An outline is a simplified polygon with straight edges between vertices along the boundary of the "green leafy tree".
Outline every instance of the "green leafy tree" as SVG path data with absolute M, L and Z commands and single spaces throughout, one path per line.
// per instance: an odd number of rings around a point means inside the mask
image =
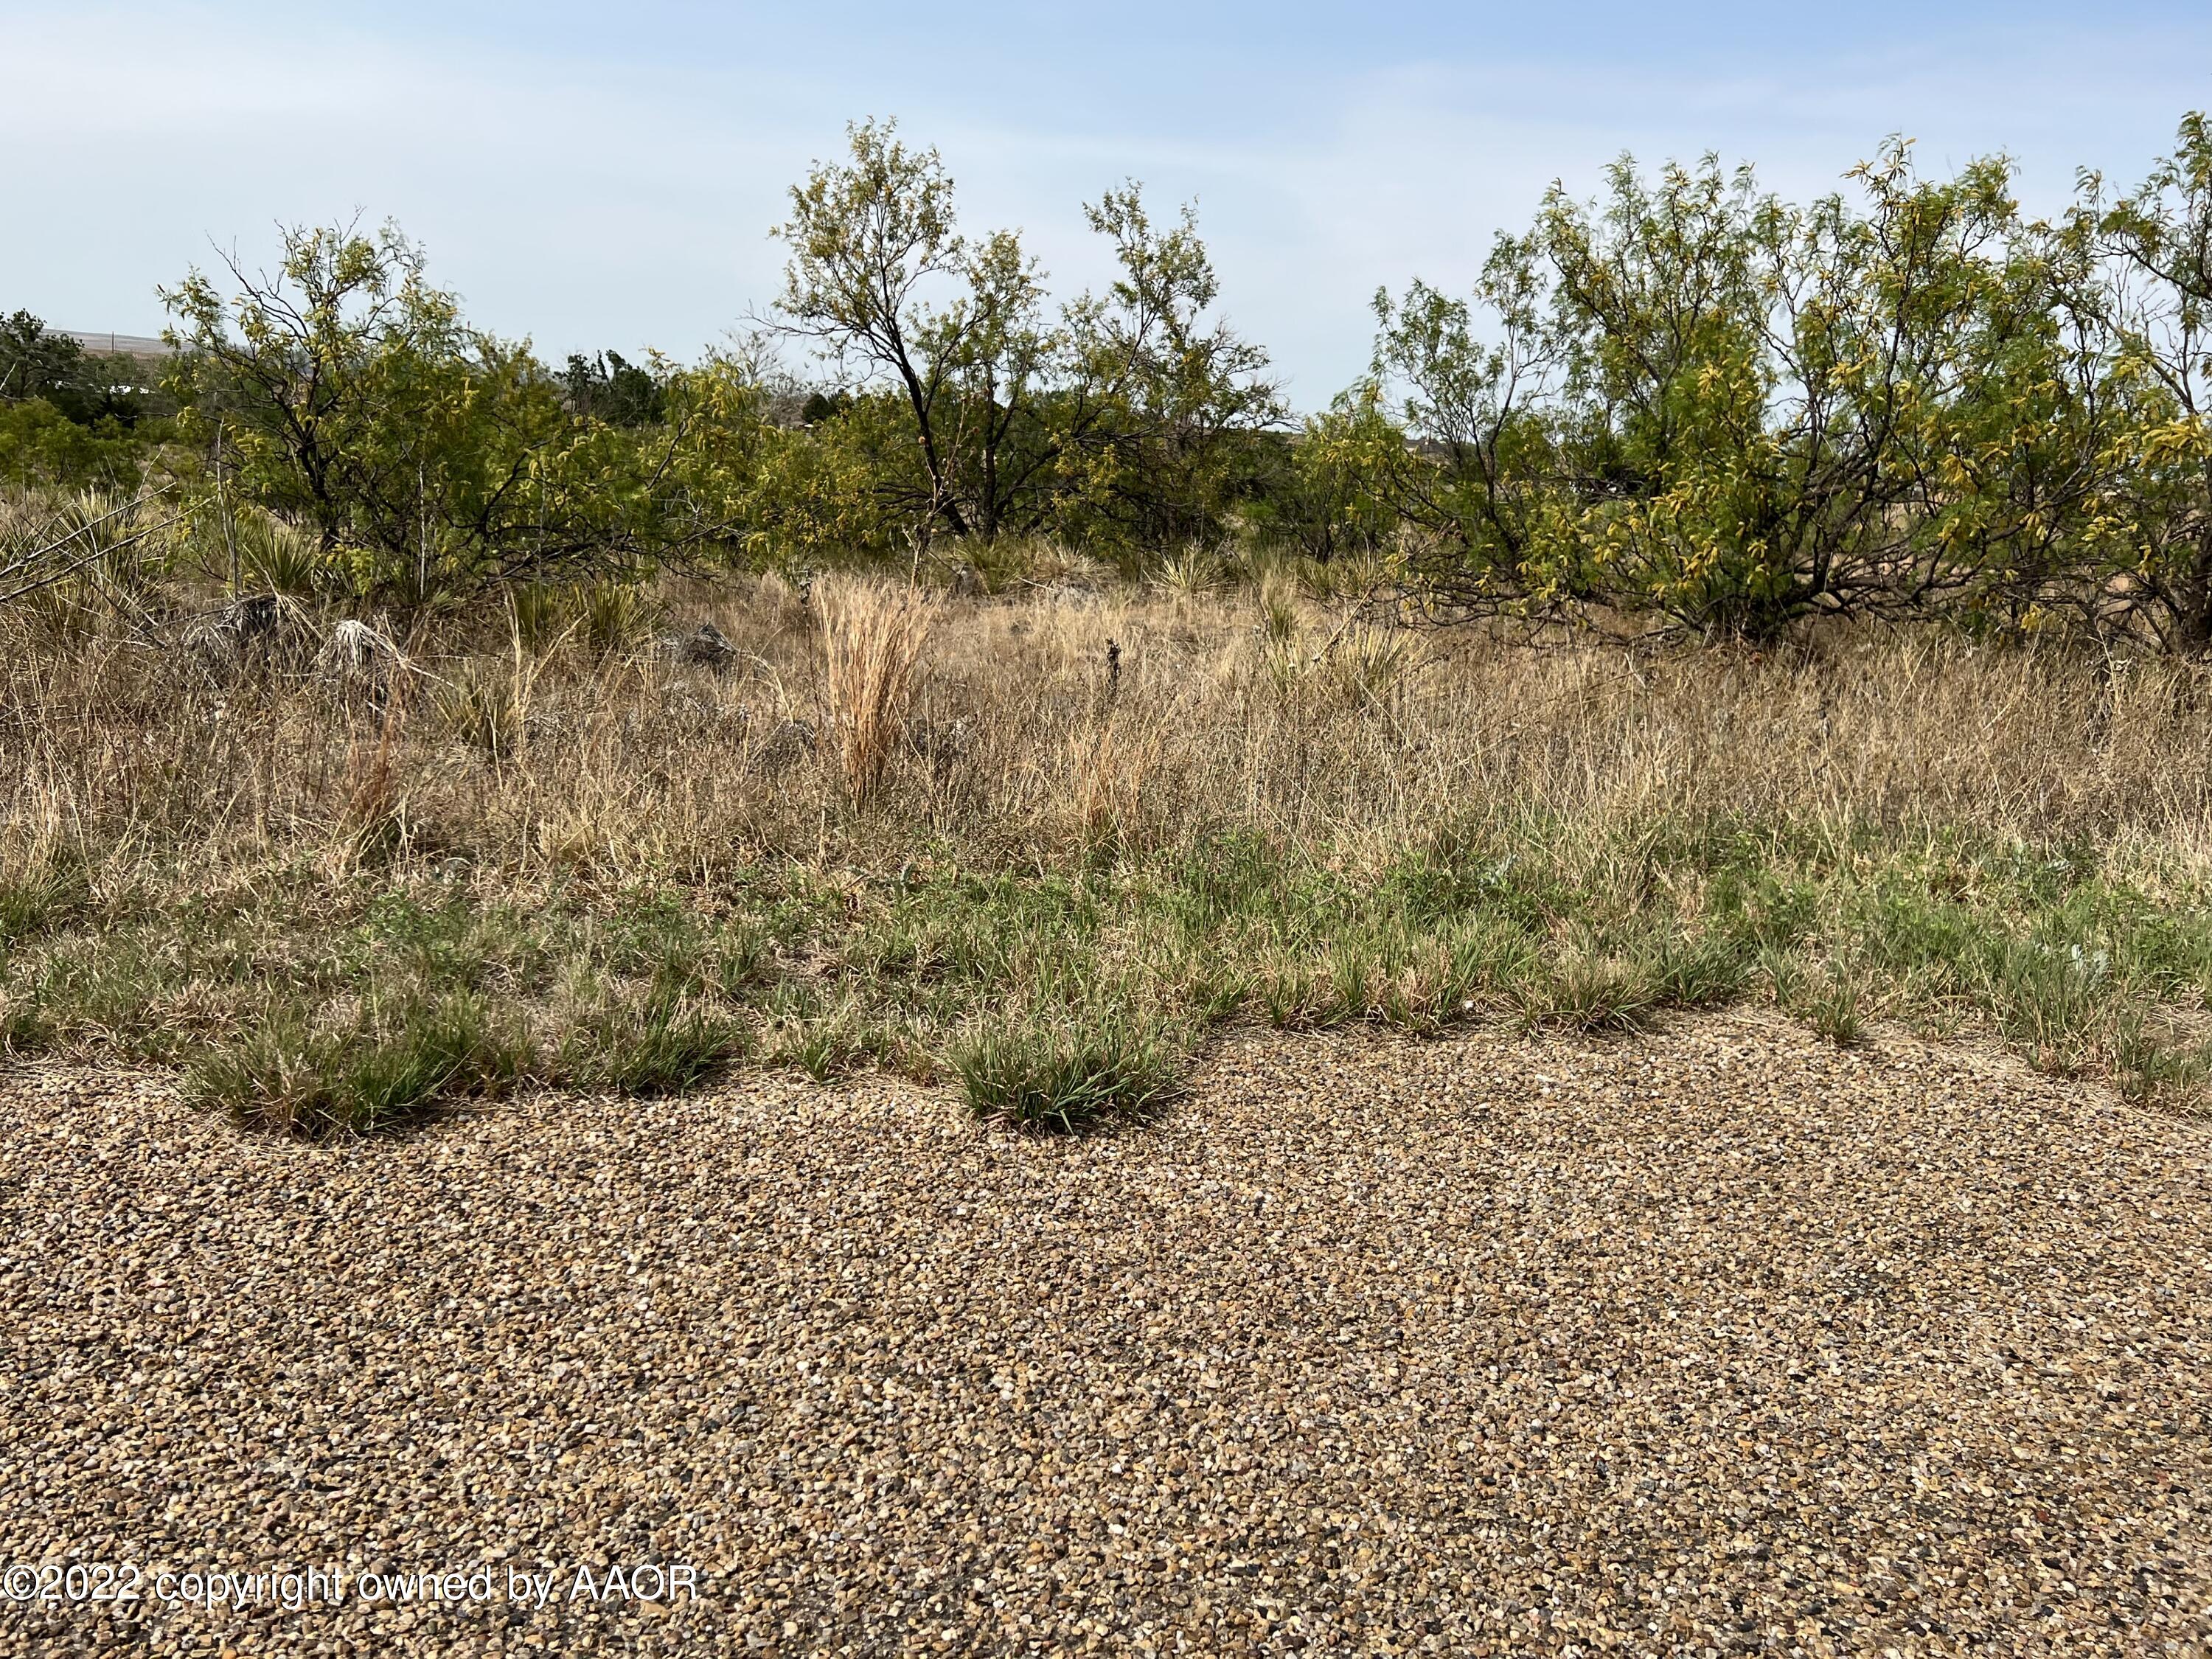
M 1046 323 L 1043 274 L 1012 232 L 1000 231 L 970 248 L 963 266 L 968 292 L 933 319 L 932 357 L 943 364 L 956 393 L 949 444 L 954 495 L 965 505 L 969 528 L 987 540 L 1006 530 L 1028 531 L 1043 522 L 1052 511 L 1059 440 L 1050 404 L 1062 354 L 1062 336 Z
M 1669 165 L 1649 185 L 1626 158 L 1610 170 L 1608 196 L 1595 209 L 1581 205 L 1555 186 L 1540 217 L 1534 241 L 1550 269 L 1552 349 L 1565 376 L 1559 430 L 1581 517 L 1578 528 L 1605 592 L 1711 633 L 1768 633 L 1790 608 L 1793 573 L 1771 534 L 1772 481 L 1782 470 L 1779 442 L 1767 419 L 1779 377 L 1767 346 L 1765 303 L 1757 257 L 1765 224 L 1780 205 L 1759 195 L 1748 168 L 1725 174 L 1711 157 L 1696 171 Z
M 641 427 L 659 424 L 666 412 L 665 376 L 654 365 L 633 363 L 611 349 L 591 357 L 571 353 L 561 377 L 572 411 L 617 426 Z
M 858 396 L 839 425 L 865 404 L 869 413 L 841 442 L 865 438 L 877 461 L 878 493 L 919 541 L 936 531 L 986 538 L 1055 526 L 1152 545 L 1218 532 L 1224 513 L 1257 476 L 1248 434 L 1282 418 L 1261 353 L 1207 315 L 1218 286 L 1190 214 L 1164 232 L 1152 226 L 1133 185 L 1085 210 L 1093 228 L 1113 239 L 1123 275 L 1104 296 L 1086 296 L 1052 316 L 1043 273 L 1012 231 L 966 240 L 954 217 L 951 183 L 936 152 L 907 149 L 890 123 L 851 126 L 847 159 L 816 167 L 793 192 L 791 217 L 775 231 L 792 250 L 778 311 L 782 331 L 812 343 Z M 885 391 L 902 407 L 908 441 L 899 442 L 868 392 Z
M 848 127 L 848 161 L 817 165 L 791 192 L 791 216 L 772 230 L 791 250 L 778 314 L 784 331 L 813 342 L 842 375 L 860 385 L 887 378 L 905 402 L 911 421 L 919 471 L 900 468 L 885 474 L 883 493 L 912 514 L 921 536 L 939 521 L 957 536 L 970 533 L 970 518 L 960 498 L 949 434 L 966 313 L 933 309 L 924 290 L 956 282 L 966 274 L 968 249 L 957 228 L 951 182 L 935 150 L 913 151 L 896 137 L 896 123 L 866 122 Z
M 1084 532 L 1145 549 L 1215 540 L 1224 532 L 1229 514 L 1259 493 L 1273 457 L 1261 436 L 1282 424 L 1287 415 L 1266 353 L 1215 314 L 1220 283 L 1188 204 L 1170 227 L 1156 227 L 1143 204 L 1140 187 L 1133 182 L 1084 209 L 1091 229 L 1112 240 L 1121 274 L 1103 295 L 1085 295 L 1067 309 L 1066 474 L 1078 478 L 1074 523 Z
M 2070 582 L 2051 585 L 2049 593 L 2100 621 L 2146 635 L 2170 649 L 2196 654 L 2212 649 L 2212 129 L 2202 113 L 2191 113 L 2181 122 L 2173 154 L 2160 161 L 2138 188 L 2112 201 L 2094 173 L 2082 179 L 2082 199 L 2069 228 L 2103 260 L 2093 314 L 2109 332 L 2113 384 L 2105 421 L 2105 488 L 2086 538 L 2090 558 Z
M 1551 614 L 1593 591 L 1571 529 L 1571 499 L 1563 492 L 1552 404 L 1559 377 L 1559 351 L 1539 309 L 1547 290 L 1534 240 L 1500 237 L 1468 301 L 1447 295 L 1417 279 L 1400 301 L 1380 290 L 1373 302 L 1378 326 L 1370 380 L 1358 394 L 1380 410 L 1385 388 L 1395 389 L 1405 442 L 1374 452 L 1380 483 L 1423 542 L 1413 568 L 1431 592 L 1463 613 Z M 1496 328 L 1495 342 L 1484 343 L 1477 330 L 1484 318 Z
M 1437 535 L 1431 584 L 1462 609 L 1588 616 L 1593 604 L 1712 635 L 1767 638 L 1812 612 L 1908 612 L 1944 603 L 1984 610 L 2015 603 L 2051 562 L 2097 490 L 2098 357 L 2078 323 L 2079 262 L 2048 228 L 2021 222 L 2003 161 L 1977 161 L 1947 182 L 1918 179 L 1900 143 L 1854 173 L 1861 202 L 1838 194 L 1801 210 L 1759 191 L 1749 170 L 1669 167 L 1648 181 L 1624 158 L 1600 204 L 1582 204 L 1555 187 L 1528 236 L 1501 239 L 1469 302 L 1414 284 L 1401 301 L 1379 295 L 1376 379 L 1399 390 L 1412 444 L 1395 483 L 1404 515 Z
M 21 489 L 125 486 L 136 481 L 170 431 L 166 401 L 155 395 L 142 366 L 132 358 L 86 354 L 76 339 L 48 331 L 40 319 L 21 310 L 0 319 L 0 477 Z
M 1778 388 L 1768 420 L 1779 465 L 1761 514 L 1784 580 L 1776 592 L 1784 619 L 1814 608 L 1906 615 L 1942 608 L 1966 617 L 2011 610 L 2077 528 L 2098 485 L 2095 412 L 2100 372 L 2094 343 L 2080 329 L 2081 261 L 2046 225 L 2021 221 L 2004 159 L 1976 160 L 1947 181 L 1917 178 L 1905 143 L 1893 140 L 1878 159 L 1853 170 L 1863 206 L 1832 196 L 1806 212 L 1778 210 L 1765 221 L 1759 268 L 1771 299 L 1769 331 Z
M 454 296 L 426 281 L 421 251 L 389 225 L 372 236 L 345 228 L 288 230 L 277 272 L 257 277 L 231 261 L 232 300 L 198 270 L 162 296 L 179 319 L 171 337 L 180 349 L 171 380 L 195 447 L 243 497 L 313 529 L 325 560 L 351 585 L 393 603 L 416 604 L 513 577 L 643 560 L 672 545 L 662 493 L 682 433 L 655 431 L 649 439 L 568 408 L 561 383 L 521 345 L 469 327 Z
M 25 310 L 0 319 L 0 399 L 16 400 L 42 397 L 68 417 L 89 422 L 94 411 L 79 405 L 88 384 L 88 367 L 80 343 L 71 337 L 48 332 L 41 319 Z

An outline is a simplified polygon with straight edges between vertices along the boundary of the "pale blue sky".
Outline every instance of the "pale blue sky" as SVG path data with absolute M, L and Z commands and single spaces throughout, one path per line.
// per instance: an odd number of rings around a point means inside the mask
M 1158 206 L 1195 197 L 1235 322 L 1272 349 L 1300 407 L 1317 407 L 1364 366 L 1375 286 L 1466 281 L 1498 228 L 1522 226 L 1553 179 L 1588 194 L 1615 154 L 1753 160 L 1771 185 L 1802 197 L 1823 191 L 1892 131 L 1914 136 L 1925 169 L 2002 149 L 2019 159 L 2030 206 L 2057 206 L 2082 164 L 2132 179 L 2166 143 L 2182 112 L 2212 105 L 2212 8 L 2203 4 L 1646 5 L 1621 3 L 968 5 L 627 3 L 198 4 L 0 0 L 0 310 L 27 306 L 57 326 L 151 332 L 162 319 L 152 290 L 222 244 L 265 258 L 276 221 L 392 216 L 429 248 L 434 276 L 464 294 L 472 318 L 555 354 L 601 345 L 692 355 L 776 292 L 780 252 L 764 234 L 808 161 L 836 151 L 848 117 L 896 115 L 908 137 L 942 149 L 969 228 L 1018 225 L 1067 293 L 1108 275 L 1078 204 L 1133 175 Z

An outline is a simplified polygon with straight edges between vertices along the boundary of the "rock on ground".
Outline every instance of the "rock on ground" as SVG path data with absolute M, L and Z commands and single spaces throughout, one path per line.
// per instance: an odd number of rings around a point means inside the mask
M 228 1607 L 0 1606 L 0 1654 L 988 1653 L 2203 1653 L 2208 1642 L 2212 1126 L 2140 1111 L 1984 1054 L 1891 1038 L 1846 1053 L 1765 1017 L 1740 1013 L 1631 1042 L 1238 1037 L 1163 1122 L 1072 1143 L 977 1130 L 952 1100 L 874 1080 L 836 1089 L 748 1076 L 711 1095 L 640 1103 L 546 1097 L 392 1141 L 315 1150 L 259 1141 L 181 1111 L 165 1085 L 32 1069 L 0 1084 L 0 1564 L 136 1563 L 142 1571 L 488 1572 L 490 1600 Z M 597 1594 L 608 1565 L 690 1565 L 700 1598 Z M 544 1608 L 507 1600 L 507 1571 L 555 1574 Z

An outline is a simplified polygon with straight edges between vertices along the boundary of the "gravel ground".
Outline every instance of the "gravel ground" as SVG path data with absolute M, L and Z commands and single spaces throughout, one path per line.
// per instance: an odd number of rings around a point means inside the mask
M 29 1071 L 0 1083 L 0 1563 L 134 1563 L 140 1572 L 337 1571 L 343 1599 L 231 1607 L 0 1607 L 0 1653 L 985 1652 L 2204 1652 L 2210 1644 L 2212 1125 L 2136 1111 L 1988 1054 L 1887 1037 L 1853 1053 L 1747 1012 L 1627 1042 L 1238 1038 L 1164 1123 L 1069 1144 L 978 1132 L 953 1101 L 875 1080 L 831 1091 L 770 1077 L 690 1100 L 525 1103 L 398 1141 L 315 1151 L 254 1140 L 182 1111 L 162 1084 Z M 371 1600 L 358 1575 L 483 1571 L 453 1601 Z M 605 1568 L 691 1566 L 698 1599 L 640 1573 L 606 1590 Z M 543 1608 L 507 1600 L 522 1573 L 552 1574 Z

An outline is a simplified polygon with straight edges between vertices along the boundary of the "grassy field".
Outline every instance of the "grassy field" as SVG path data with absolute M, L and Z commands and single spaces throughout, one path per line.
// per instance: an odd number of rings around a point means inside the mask
M 403 663 L 321 614 L 289 610 L 267 640 L 149 647 L 124 614 L 59 600 L 0 617 L 0 1032 L 9 1049 L 180 1066 L 192 1098 L 252 1126 L 308 1135 L 380 1129 L 530 1081 L 629 1093 L 683 1088 L 735 1066 L 873 1068 L 957 1083 L 980 1112 L 1063 1127 L 1165 1100 L 1210 1030 L 1254 1020 L 1296 1030 L 1370 1020 L 1424 1032 L 1471 1020 L 1629 1032 L 1678 1008 L 1770 999 L 1844 1043 L 1872 1019 L 1996 1033 L 2039 1063 L 2193 1109 L 2208 1072 L 2212 675 L 2189 664 L 1978 646 L 1943 634 L 1832 630 L 1785 651 L 1660 653 L 1389 626 L 1287 566 L 1218 586 L 1194 568 L 1140 588 L 1077 573 L 971 599 L 832 576 L 805 593 L 775 578 L 520 597 L 406 639 Z M 666 644 L 711 620 L 728 655 L 695 662 Z

